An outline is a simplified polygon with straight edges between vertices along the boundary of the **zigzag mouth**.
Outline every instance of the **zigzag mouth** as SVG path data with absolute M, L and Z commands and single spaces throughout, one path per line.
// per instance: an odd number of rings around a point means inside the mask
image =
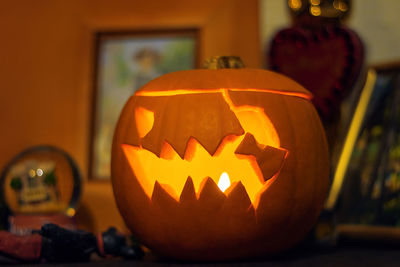
M 192 178 L 188 177 L 179 199 L 177 200 L 171 197 L 170 188 L 166 185 L 159 184 L 156 180 L 153 192 L 150 200 L 154 203 L 164 204 L 169 199 L 176 202 L 176 204 L 180 203 L 183 204 L 188 203 L 192 204 L 195 202 L 208 206 L 212 208 L 217 208 L 225 203 L 235 203 L 234 206 L 241 207 L 243 212 L 253 212 L 257 206 L 255 203 L 252 203 L 246 190 L 241 181 L 234 182 L 228 189 L 222 192 L 212 178 L 208 177 L 204 178 L 200 186 L 199 192 L 196 194 Z
M 154 96 L 150 106 L 148 96 L 137 96 L 137 106 L 135 112 L 135 123 L 131 128 L 137 132 L 139 139 L 134 138 L 132 144 L 122 144 L 121 147 L 134 175 L 150 199 L 157 188 L 161 188 L 179 203 L 185 184 L 192 181 L 195 194 L 197 199 L 201 199 L 203 184 L 213 184 L 218 184 L 220 178 L 223 173 L 228 173 L 231 185 L 226 191 L 225 196 L 240 184 L 253 205 L 257 206 L 259 195 L 267 189 L 279 174 L 289 153 L 286 149 L 281 147 L 279 137 L 273 124 L 262 108 L 254 106 L 235 106 L 227 89 L 221 89 L 216 92 L 195 94 L 189 97 L 185 95 L 164 96 Z M 169 124 L 176 121 L 180 122 L 173 127 Z M 184 112 L 177 112 L 178 105 Z
M 204 192 L 215 191 L 229 198 L 232 193 L 238 191 L 233 195 L 240 194 L 240 199 L 248 199 L 250 204 L 257 207 L 259 194 L 269 187 L 278 175 L 288 154 L 286 149 L 260 146 L 251 134 L 239 136 L 227 136 L 221 143 L 216 152 L 212 155 L 193 137 L 188 140 L 185 156 L 181 158 L 171 145 L 165 140 L 159 157 L 152 152 L 147 150 L 142 147 L 123 144 L 122 148 L 132 170 L 148 197 L 152 198 L 162 189 L 178 202 L 184 200 L 186 195 L 194 195 L 197 200 L 201 199 Z M 224 172 L 229 175 L 230 185 L 225 191 L 220 189 L 217 185 L 221 176 Z M 188 194 L 188 188 L 193 188 L 193 194 Z

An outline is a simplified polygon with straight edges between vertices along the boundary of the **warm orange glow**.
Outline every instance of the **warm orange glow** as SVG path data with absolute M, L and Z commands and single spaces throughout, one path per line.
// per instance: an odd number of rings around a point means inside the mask
M 231 185 L 230 181 L 229 176 L 226 172 L 223 172 L 220 177 L 219 179 L 218 186 L 221 190 L 222 192 L 226 192 L 224 191 Z
M 233 136 L 228 136 L 223 142 L 214 156 L 212 156 L 194 139 L 190 139 L 185 155 L 183 160 L 167 142 L 164 143 L 161 154 L 161 158 L 159 158 L 153 153 L 145 149 L 128 145 L 123 145 L 123 149 L 128 160 L 135 174 L 148 196 L 151 197 L 156 179 L 177 201 L 188 177 L 191 177 L 197 193 L 199 193 L 200 185 L 205 178 L 209 177 L 217 183 L 221 173 L 225 171 L 230 173 L 231 177 L 231 182 L 240 181 L 245 187 L 250 199 L 254 202 L 258 191 L 264 186 L 259 177 L 262 176 L 260 169 L 255 170 L 253 166 L 257 166 L 254 157 L 240 155 L 240 157 L 234 153 L 244 136 L 237 137 Z M 169 185 L 171 188 L 166 188 L 165 185 Z M 174 193 L 171 192 L 172 187 Z
M 223 93 L 227 91 L 237 92 L 238 91 L 271 93 L 281 95 L 291 96 L 298 97 L 309 100 L 312 99 L 312 96 L 308 94 L 297 92 L 284 91 L 280 91 L 272 89 L 258 89 L 248 88 L 244 89 L 238 88 L 231 88 L 229 89 L 181 89 L 173 90 L 151 91 L 137 91 L 134 95 L 143 96 L 164 96 L 185 95 L 189 94 L 208 93 Z
M 314 16 L 320 16 L 321 14 L 321 8 L 318 6 L 314 6 L 310 7 L 310 14 Z
M 226 89 L 222 93 L 226 102 L 227 102 L 238 119 L 242 127 L 246 132 L 250 133 L 254 136 L 258 143 L 263 144 L 264 146 L 268 145 L 274 147 L 280 147 L 280 141 L 277 133 L 272 123 L 262 110 L 262 108 L 251 106 L 242 106 L 238 107 L 234 105 Z
M 292 9 L 297 10 L 301 8 L 302 4 L 300 0 L 289 0 L 288 3 L 289 7 Z
M 249 106 L 235 107 L 226 91 L 217 91 L 222 94 L 225 100 L 235 114 L 246 134 L 239 136 L 228 135 L 223 139 L 214 155 L 210 155 L 208 151 L 193 137 L 188 140 L 183 160 L 168 142 L 164 141 L 159 157 L 145 148 L 123 144 L 122 148 L 134 173 L 147 195 L 151 198 L 156 181 L 170 194 L 178 201 L 189 175 L 192 179 L 198 197 L 200 186 L 208 176 L 224 191 L 231 187 L 239 182 L 244 186 L 249 197 L 256 208 L 258 195 L 271 183 L 272 179 L 267 184 L 263 176 L 254 155 L 234 154 L 247 133 L 252 133 L 261 149 L 267 146 L 280 148 L 280 142 L 279 137 L 272 123 L 261 108 Z M 136 121 L 140 136 L 150 131 L 154 120 L 150 120 L 143 110 L 136 109 Z M 139 118 L 142 114 L 147 118 Z

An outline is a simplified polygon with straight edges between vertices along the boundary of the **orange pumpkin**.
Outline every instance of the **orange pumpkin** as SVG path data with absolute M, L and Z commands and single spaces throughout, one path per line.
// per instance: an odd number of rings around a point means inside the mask
M 205 260 L 224 260 L 256 256 L 278 252 L 291 247 L 305 236 L 315 222 L 321 210 L 328 186 L 328 150 L 323 130 L 318 116 L 310 101 L 310 93 L 294 81 L 279 74 L 264 70 L 248 69 L 220 69 L 216 70 L 194 70 L 171 73 L 151 81 L 132 96 L 124 107 L 115 131 L 112 155 L 112 183 L 118 207 L 129 228 L 141 242 L 159 254 L 178 259 Z

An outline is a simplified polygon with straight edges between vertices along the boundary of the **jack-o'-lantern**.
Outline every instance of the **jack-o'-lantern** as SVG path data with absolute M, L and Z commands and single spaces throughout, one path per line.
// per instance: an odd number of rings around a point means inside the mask
M 310 93 L 294 81 L 279 74 L 264 70 L 243 69 L 210 69 L 183 71 L 167 74 L 156 79 L 144 86 L 130 98 L 123 109 L 115 131 L 112 154 L 112 183 L 118 207 L 127 224 L 136 237 L 152 250 L 162 255 L 179 259 L 206 260 L 222 260 L 258 256 L 287 249 L 303 238 L 316 220 L 322 207 L 328 185 L 328 156 L 326 140 L 317 114 L 310 101 Z

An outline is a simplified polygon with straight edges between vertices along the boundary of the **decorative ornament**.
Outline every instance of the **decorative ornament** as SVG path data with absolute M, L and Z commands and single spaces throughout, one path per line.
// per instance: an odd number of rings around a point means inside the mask
M 39 229 L 45 223 L 52 222 L 74 230 L 76 226 L 74 219 L 75 211 L 75 207 L 79 200 L 81 189 L 81 179 L 77 165 L 71 157 L 65 152 L 57 148 L 50 146 L 37 146 L 25 150 L 15 157 L 6 167 L 2 173 L 0 187 L 2 194 L 2 202 L 6 204 L 10 214 L 9 218 L 10 232 L 17 234 L 22 234 L 29 233 L 34 229 Z
M 344 26 L 332 25 L 318 29 L 313 29 L 294 27 L 281 30 L 275 36 L 271 44 L 269 55 L 270 68 L 278 72 L 287 75 L 295 80 L 310 90 L 314 94 L 313 102 L 322 117 L 325 121 L 331 121 L 336 114 L 341 102 L 349 93 L 360 74 L 364 57 L 364 52 L 362 44 L 357 34 Z
M 292 17 L 292 26 L 278 31 L 272 39 L 267 57 L 268 64 L 271 69 L 288 76 L 298 82 L 312 92 L 314 96 L 313 101 L 325 125 L 337 122 L 340 112 L 340 105 L 351 92 L 360 76 L 364 61 L 364 48 L 361 40 L 356 33 L 340 22 L 350 13 L 351 0 L 289 0 L 288 4 Z

